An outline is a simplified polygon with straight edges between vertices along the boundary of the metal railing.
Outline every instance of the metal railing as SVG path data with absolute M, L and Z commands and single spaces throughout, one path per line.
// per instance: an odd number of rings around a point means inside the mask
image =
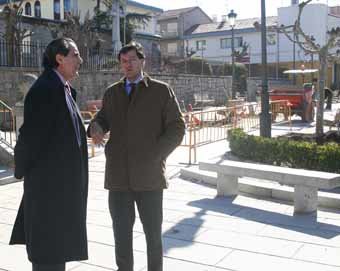
M 0 40 L 0 66 L 17 67 L 40 67 L 42 62 L 42 58 L 45 46 L 39 43 L 33 42 L 23 42 L 19 44 L 15 44 L 7 42 L 3 40 Z
M 291 105 L 288 100 L 278 100 L 274 101 L 270 101 L 270 108 L 272 115 L 272 123 L 282 122 L 284 121 L 288 121 L 290 127 L 290 131 L 292 129 L 291 122 Z
M 16 142 L 16 125 L 14 116 L 12 108 L 10 108 L 7 104 L 0 100 L 0 143 L 13 150 Z
M 204 145 L 227 139 L 227 133 L 229 129 L 240 128 L 247 132 L 255 130 L 259 128 L 260 121 L 261 105 L 260 103 L 252 102 L 254 103 L 244 102 L 243 104 L 227 107 L 222 107 L 211 110 L 205 110 L 194 112 L 188 112 L 184 113 L 187 127 L 187 131 L 181 144 L 184 147 L 188 147 L 188 163 L 190 164 L 197 161 L 197 148 Z M 272 121 L 277 123 L 288 122 L 291 129 L 291 111 L 288 101 L 284 100 L 271 102 Z

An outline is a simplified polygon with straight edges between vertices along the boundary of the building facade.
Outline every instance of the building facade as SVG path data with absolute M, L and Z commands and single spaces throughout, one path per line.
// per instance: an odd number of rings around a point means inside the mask
M 277 31 L 277 27 L 283 25 L 288 26 L 294 24 L 298 14 L 298 4 L 293 2 L 290 6 L 278 8 L 278 16 L 271 17 L 267 17 L 266 23 L 267 27 L 267 56 L 269 69 L 271 77 L 282 77 L 282 70 L 291 69 L 299 69 L 303 63 L 305 67 L 318 68 L 318 55 L 313 55 L 307 54 L 297 45 L 289 40 L 284 34 Z M 231 62 L 231 41 L 232 31 L 227 18 L 221 22 L 202 24 L 194 26 L 186 32 L 184 39 L 189 52 L 195 52 L 191 57 L 202 58 L 212 63 L 221 62 Z M 248 65 L 251 75 L 257 75 L 262 71 L 259 67 L 261 60 L 261 34 L 260 29 L 255 27 L 257 23 L 261 22 L 260 18 L 253 18 L 249 19 L 236 20 L 236 24 L 234 28 L 234 45 L 236 51 L 241 51 L 242 47 L 246 45 L 247 49 L 247 54 L 243 62 Z M 308 4 L 302 13 L 301 26 L 305 33 L 313 36 L 316 42 L 322 46 L 327 42 L 328 38 L 327 32 L 331 29 L 340 25 L 340 16 L 337 15 L 338 7 L 329 8 L 326 4 Z M 338 64 L 333 64 L 329 69 L 328 83 L 340 81 L 340 69 Z
M 97 1 L 91 0 L 25 0 L 22 5 L 23 11 L 22 15 L 53 20 L 64 20 L 69 13 L 80 14 L 81 22 L 88 13 L 91 19 L 94 14 L 94 9 L 97 5 Z M 163 11 L 162 9 L 156 7 L 145 5 L 135 1 L 127 0 L 126 7 L 124 7 L 124 13 L 129 13 L 147 14 L 151 17 L 150 21 L 145 25 L 138 26 L 138 32 L 142 32 L 150 34 L 156 34 L 157 21 L 156 17 L 160 15 Z M 20 2 L 21 1 L 4 0 L 0 0 L 0 10 L 5 8 L 10 3 Z M 100 5 L 100 10 L 107 10 L 107 8 L 102 2 Z
M 67 13 L 70 13 L 74 11 L 78 11 L 78 4 L 78 0 L 25 0 L 22 5 L 23 11 L 23 15 L 28 16 L 53 20 L 64 20 Z M 9 2 L 20 2 L 18 1 L 0 0 L 0 9 L 4 9 Z M 80 3 L 84 1 L 79 1 Z
M 199 24 L 210 23 L 212 22 L 211 18 L 198 7 L 191 7 L 187 8 L 173 10 L 169 10 L 162 13 L 157 19 L 157 29 L 159 34 L 162 38 L 161 43 L 161 51 L 163 56 L 176 56 L 183 57 L 185 54 L 185 42 L 184 37 L 186 31 L 195 25 Z

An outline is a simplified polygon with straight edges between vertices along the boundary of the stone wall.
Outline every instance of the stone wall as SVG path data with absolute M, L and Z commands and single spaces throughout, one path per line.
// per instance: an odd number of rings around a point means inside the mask
M 231 77 L 214 77 L 190 75 L 150 74 L 153 78 L 167 82 L 172 86 L 181 105 L 185 104 L 187 106 L 190 102 L 193 106 L 201 104 L 202 100 L 206 102 L 210 101 L 210 104 L 217 105 L 224 105 L 228 96 L 231 92 Z M 73 86 L 79 91 L 79 95 L 77 101 L 82 109 L 85 109 L 86 100 L 101 99 L 107 87 L 121 77 L 121 74 L 108 71 L 97 71 L 95 72 L 81 72 L 79 77 L 73 82 Z M 22 88 L 27 88 L 27 85 L 22 84 L 27 73 L 37 75 L 42 71 L 31 69 L 27 69 L 0 67 L 0 99 L 4 101 L 11 106 L 21 99 L 22 93 L 26 91 Z
M 181 74 L 150 74 L 153 78 L 164 81 L 170 84 L 174 90 L 182 108 L 190 104 L 199 107 L 203 104 L 218 105 L 225 105 L 228 96 L 231 96 L 231 77 L 219 77 Z M 94 71 L 92 72 L 81 72 L 79 77 L 73 82 L 73 86 L 79 91 L 79 95 L 77 101 L 81 108 L 85 110 L 86 100 L 101 99 L 107 87 L 119 79 L 122 75 L 118 73 L 114 73 L 110 71 Z M 23 92 L 27 91 L 28 87 L 26 78 L 26 74 L 30 74 L 39 75 L 40 71 L 36 69 L 0 67 L 0 99 L 4 101 L 12 107 L 21 98 Z M 247 82 L 248 89 L 247 92 L 247 101 L 256 101 L 256 92 L 260 89 L 261 81 L 259 78 L 250 78 Z M 279 83 L 283 85 L 292 84 L 288 81 L 281 81 L 269 80 L 269 88 Z

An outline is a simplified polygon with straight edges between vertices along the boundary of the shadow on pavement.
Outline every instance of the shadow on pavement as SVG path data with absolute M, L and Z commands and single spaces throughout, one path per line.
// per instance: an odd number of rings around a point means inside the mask
M 289 215 L 266 210 L 263 210 L 247 206 L 245 206 L 233 203 L 236 197 L 217 197 L 213 199 L 207 198 L 189 202 L 189 206 L 201 208 L 203 212 L 212 211 L 224 214 L 231 215 L 231 217 L 235 217 L 267 224 L 307 234 L 327 239 L 330 239 L 336 236 L 340 235 L 340 226 L 319 222 L 317 220 L 317 214 L 294 215 L 294 216 Z M 237 210 L 230 214 L 230 210 Z

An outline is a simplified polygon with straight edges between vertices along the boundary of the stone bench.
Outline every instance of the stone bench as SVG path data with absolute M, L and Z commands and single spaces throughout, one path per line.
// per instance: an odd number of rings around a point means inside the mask
M 294 187 L 294 213 L 308 213 L 317 211 L 318 193 L 318 189 L 324 189 L 329 190 L 340 186 L 340 174 L 325 172 L 291 168 L 259 164 L 226 160 L 225 160 L 217 164 L 213 163 L 201 162 L 199 164 L 199 169 L 209 171 L 217 172 L 217 194 L 223 196 L 233 196 L 238 194 L 238 177 L 249 177 L 274 181 L 286 185 L 290 185 Z

